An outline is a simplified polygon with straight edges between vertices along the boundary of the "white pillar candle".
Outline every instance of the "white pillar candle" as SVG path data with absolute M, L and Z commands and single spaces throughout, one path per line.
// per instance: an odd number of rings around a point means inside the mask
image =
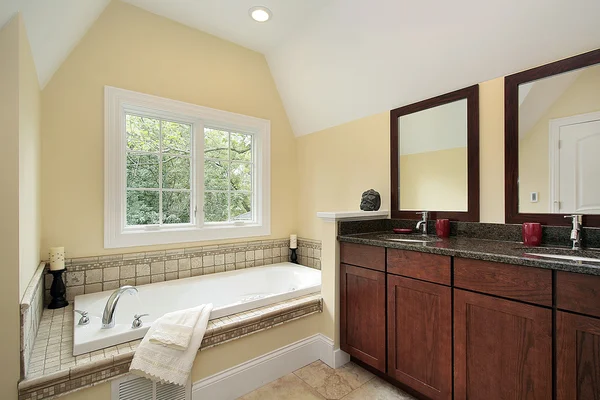
M 293 249 L 297 249 L 297 235 L 292 234 L 291 236 L 290 234 L 290 248 Z
M 62 270 L 65 268 L 64 253 L 64 247 L 55 247 L 50 249 L 50 257 L 49 255 L 50 263 L 50 271 Z

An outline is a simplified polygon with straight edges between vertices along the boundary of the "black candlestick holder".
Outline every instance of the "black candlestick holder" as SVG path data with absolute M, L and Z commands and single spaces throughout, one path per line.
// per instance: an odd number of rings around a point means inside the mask
M 66 292 L 66 288 L 62 278 L 62 274 L 67 270 L 63 269 L 61 270 L 50 270 L 49 273 L 53 275 L 53 281 L 51 287 L 50 292 L 52 299 L 48 307 L 50 309 L 57 309 L 66 307 L 69 304 L 65 297 Z
M 290 259 L 291 257 L 291 262 L 294 263 L 298 264 L 297 257 L 297 249 L 295 248 L 291 248 L 291 254 Z

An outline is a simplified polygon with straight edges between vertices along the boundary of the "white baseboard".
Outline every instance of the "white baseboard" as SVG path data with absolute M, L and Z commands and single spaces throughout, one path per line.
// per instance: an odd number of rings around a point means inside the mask
M 334 350 L 333 341 L 321 334 L 314 335 L 228 369 L 193 383 L 192 390 L 192 400 L 218 399 L 223 400 L 233 400 L 262 386 L 320 359 L 332 368 L 338 368 L 348 362 L 350 358 L 348 354 L 338 349 Z

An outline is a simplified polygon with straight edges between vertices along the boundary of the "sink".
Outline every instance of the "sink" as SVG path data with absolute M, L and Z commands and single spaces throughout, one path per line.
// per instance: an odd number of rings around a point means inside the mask
M 570 255 L 548 254 L 538 253 L 524 253 L 527 255 L 542 257 L 549 258 L 565 260 L 571 261 L 590 262 L 600 263 L 600 258 L 595 258 L 585 257 Z
M 418 234 L 414 234 L 410 235 L 404 235 L 404 237 L 397 237 L 400 235 L 380 235 L 380 239 L 398 242 L 410 243 L 421 244 L 426 244 L 426 243 L 439 241 L 439 238 L 435 237 L 425 236 Z

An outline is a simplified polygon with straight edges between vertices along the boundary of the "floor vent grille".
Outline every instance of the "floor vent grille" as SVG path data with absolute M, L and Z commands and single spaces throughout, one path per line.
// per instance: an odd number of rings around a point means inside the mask
M 156 383 L 145 378 L 130 375 L 112 382 L 112 400 L 191 400 L 191 386 L 189 382 L 186 386 L 182 386 L 171 384 Z

